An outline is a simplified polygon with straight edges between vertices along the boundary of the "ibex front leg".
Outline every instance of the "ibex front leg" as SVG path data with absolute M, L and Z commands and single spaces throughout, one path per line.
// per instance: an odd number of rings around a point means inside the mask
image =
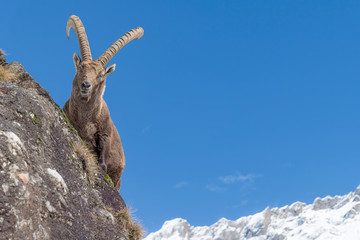
M 109 157 L 110 150 L 109 137 L 105 136 L 99 136 L 98 139 L 98 145 L 97 143 L 98 149 L 97 147 L 99 159 L 98 161 L 101 168 L 106 172 L 107 172 L 108 157 Z

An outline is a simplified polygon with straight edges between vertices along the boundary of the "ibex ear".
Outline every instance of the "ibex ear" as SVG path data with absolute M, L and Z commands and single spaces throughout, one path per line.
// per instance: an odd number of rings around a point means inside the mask
M 112 72 L 115 71 L 116 64 L 114 64 L 110 66 L 105 69 L 106 74 L 105 72 L 105 74 L 106 76 Z
M 77 53 L 75 52 L 73 56 L 74 66 L 75 64 L 76 71 L 78 71 L 79 65 L 81 63 L 81 59 Z

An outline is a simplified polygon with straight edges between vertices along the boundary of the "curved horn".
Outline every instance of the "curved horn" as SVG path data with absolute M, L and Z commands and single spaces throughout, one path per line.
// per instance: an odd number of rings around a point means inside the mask
M 66 29 L 68 40 L 69 38 L 69 33 L 72 27 L 75 31 L 78 39 L 82 60 L 84 61 L 88 60 L 92 60 L 91 52 L 90 49 L 89 44 L 85 30 L 85 29 L 79 17 L 73 15 L 68 19 Z
M 113 42 L 112 46 L 107 49 L 97 60 L 101 62 L 102 66 L 105 67 L 105 66 L 118 51 L 128 43 L 134 39 L 138 39 L 142 37 L 144 33 L 144 30 L 140 27 L 135 28 L 137 29 L 133 29 L 126 33 L 114 43 Z

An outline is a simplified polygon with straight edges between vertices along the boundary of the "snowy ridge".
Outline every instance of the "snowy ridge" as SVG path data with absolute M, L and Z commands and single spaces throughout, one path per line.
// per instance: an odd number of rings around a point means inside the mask
M 263 211 L 254 215 L 239 218 L 238 220 L 233 221 L 223 218 L 211 226 L 192 227 L 186 220 L 179 218 L 165 222 L 160 230 L 154 233 L 150 233 L 144 240 L 239 240 L 247 239 L 256 240 L 308 240 L 312 239 L 325 240 L 360 240 L 360 185 L 355 191 L 343 196 L 316 198 L 313 204 L 306 205 L 306 203 L 296 202 L 289 206 L 285 206 L 281 208 L 267 208 Z

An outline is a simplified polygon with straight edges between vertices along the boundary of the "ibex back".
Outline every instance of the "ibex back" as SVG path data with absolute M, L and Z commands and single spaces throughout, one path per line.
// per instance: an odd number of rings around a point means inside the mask
M 121 183 L 121 176 L 125 166 L 125 160 L 122 146 L 119 135 L 111 119 L 108 108 L 103 98 L 105 87 L 106 77 L 115 70 L 115 64 L 108 67 L 104 67 L 114 55 L 124 46 L 132 40 L 141 38 L 144 32 L 141 27 L 131 30 L 118 40 L 96 60 L 92 60 L 90 49 L 85 30 L 81 21 L 78 17 L 73 15 L 68 20 L 66 28 L 68 39 L 70 29 L 73 28 L 77 35 L 80 47 L 81 59 L 77 53 L 74 53 L 73 58 L 76 70 L 76 74 L 73 81 L 70 99 L 64 104 L 64 110 L 71 123 L 78 132 L 80 136 L 98 156 L 100 166 L 106 171 L 114 183 L 117 190 L 119 191 Z

